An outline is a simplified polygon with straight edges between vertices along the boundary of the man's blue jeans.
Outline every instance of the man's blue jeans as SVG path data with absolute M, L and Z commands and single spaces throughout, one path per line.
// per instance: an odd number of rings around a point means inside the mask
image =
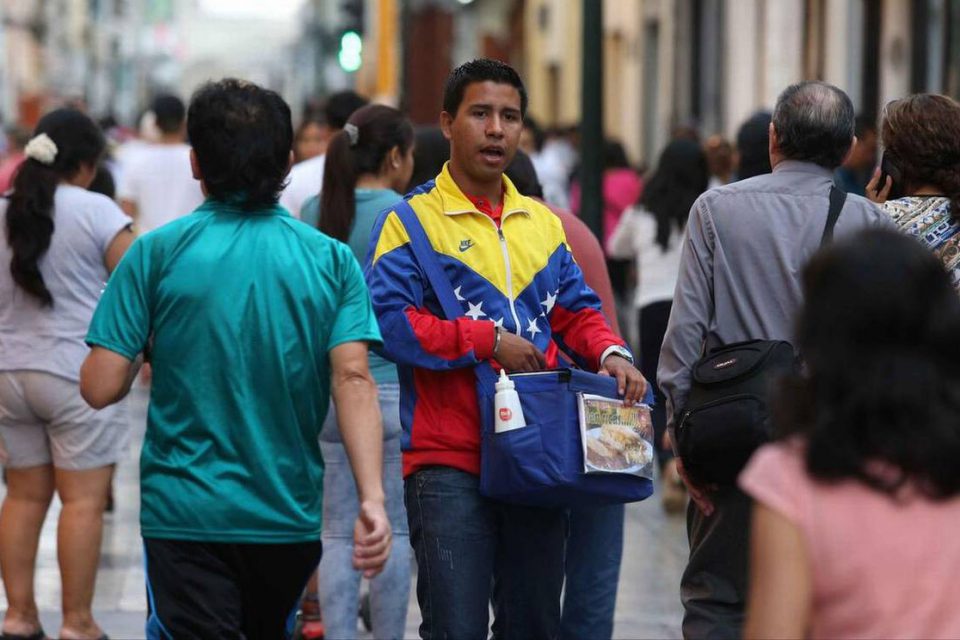
M 584 638 L 595 640 L 609 640 L 613 634 L 613 624 L 623 545 L 624 505 L 605 505 L 593 507 L 579 507 L 570 510 L 570 531 L 567 543 L 566 564 L 566 587 L 564 596 L 560 638 L 564 640 L 578 640 Z
M 481 497 L 478 476 L 447 467 L 429 467 L 416 472 L 405 479 L 405 497 L 410 529 L 410 538 L 418 564 L 417 595 L 423 620 L 420 630 L 422 639 L 485 640 L 488 636 L 488 605 L 492 599 L 494 613 L 493 636 L 498 639 L 555 639 L 559 633 L 560 609 L 567 516 L 565 510 L 543 509 L 505 504 Z

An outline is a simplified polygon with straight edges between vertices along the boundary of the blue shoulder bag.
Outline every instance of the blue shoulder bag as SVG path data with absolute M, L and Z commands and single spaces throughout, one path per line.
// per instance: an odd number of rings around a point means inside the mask
M 652 480 L 638 476 L 614 473 L 585 473 L 579 414 L 578 392 L 611 398 L 618 398 L 616 379 L 571 368 L 567 368 L 532 374 L 512 376 L 528 426 L 500 433 L 494 431 L 494 398 L 497 375 L 488 362 L 475 366 L 481 429 L 481 459 L 480 492 L 484 496 L 506 502 L 541 507 L 568 507 L 633 502 L 648 498 L 653 492 Z M 414 256 L 436 295 L 446 317 L 449 321 L 464 314 L 437 259 L 432 246 L 412 207 L 404 200 L 395 210 L 406 229 Z M 649 388 L 644 402 L 652 405 L 652 392 Z

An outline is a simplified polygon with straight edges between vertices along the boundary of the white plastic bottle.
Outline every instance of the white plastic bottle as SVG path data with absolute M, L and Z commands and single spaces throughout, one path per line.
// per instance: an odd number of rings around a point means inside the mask
M 515 389 L 515 385 L 506 374 L 505 370 L 501 370 L 499 379 L 495 386 L 495 433 L 501 433 L 526 426 L 519 397 Z

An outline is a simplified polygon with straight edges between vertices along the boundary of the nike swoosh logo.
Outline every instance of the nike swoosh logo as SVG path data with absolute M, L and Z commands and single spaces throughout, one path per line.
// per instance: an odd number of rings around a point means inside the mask
M 461 240 L 459 247 L 460 252 L 464 252 L 471 248 L 475 243 L 471 240 Z

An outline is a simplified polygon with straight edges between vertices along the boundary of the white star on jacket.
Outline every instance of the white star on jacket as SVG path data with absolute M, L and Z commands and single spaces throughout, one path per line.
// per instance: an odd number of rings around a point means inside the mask
M 542 332 L 538 327 L 537 323 L 536 318 L 532 318 L 530 321 L 526 331 L 531 334 L 531 338 L 534 338 L 536 334 Z
M 546 308 L 545 315 L 549 314 L 556 303 L 557 297 L 557 293 L 551 294 L 549 292 L 545 300 L 540 304 Z
M 500 328 L 502 329 L 504 325 L 504 318 L 502 317 L 494 321 L 495 326 Z
M 486 317 L 488 315 L 482 311 L 482 307 L 483 301 L 481 301 L 475 305 L 471 302 L 468 301 L 469 309 L 464 315 L 474 320 L 478 320 L 482 317 Z

